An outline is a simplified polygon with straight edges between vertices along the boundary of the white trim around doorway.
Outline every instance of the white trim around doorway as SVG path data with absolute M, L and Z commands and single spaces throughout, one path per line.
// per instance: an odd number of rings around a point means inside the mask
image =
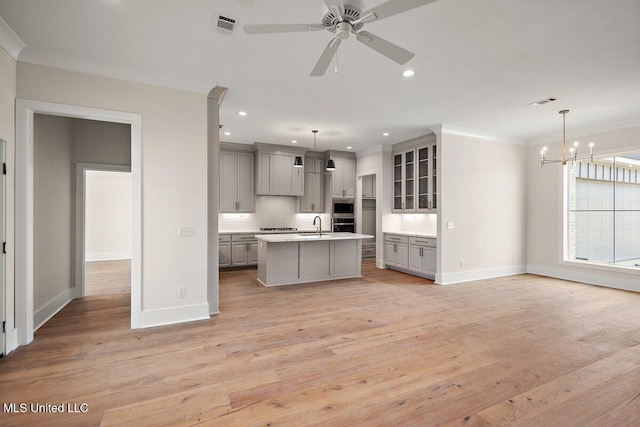
M 139 328 L 142 309 L 142 220 L 141 123 L 142 119 L 140 114 L 21 99 L 17 99 L 16 103 L 15 212 L 15 317 L 15 326 L 19 345 L 27 344 L 33 340 L 34 324 L 33 289 L 33 253 L 34 249 L 33 230 L 34 204 L 34 144 L 33 137 L 34 113 L 126 124 L 131 125 L 131 162 L 133 210 L 132 225 L 131 296 L 131 328 Z

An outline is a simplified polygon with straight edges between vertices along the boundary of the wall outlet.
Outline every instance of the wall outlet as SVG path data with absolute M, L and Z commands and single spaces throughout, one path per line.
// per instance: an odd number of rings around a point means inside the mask
M 179 226 L 178 235 L 180 237 L 193 237 L 194 235 L 194 226 L 186 225 L 181 225 L 183 226 Z
M 184 287 L 180 287 L 178 288 L 177 289 L 177 298 L 185 298 L 186 296 L 186 288 Z
M 459 260 L 459 266 L 462 267 L 463 267 L 463 260 Z
M 454 229 L 454 222 L 447 222 L 447 228 L 450 229 Z

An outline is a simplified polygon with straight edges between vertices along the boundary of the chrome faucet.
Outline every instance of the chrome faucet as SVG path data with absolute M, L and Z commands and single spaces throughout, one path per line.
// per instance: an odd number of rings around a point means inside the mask
M 316 219 L 317 219 L 319 223 L 318 226 L 318 234 L 320 238 L 322 235 L 322 231 L 321 220 L 320 216 L 315 216 L 314 220 L 313 221 L 313 225 L 316 225 Z

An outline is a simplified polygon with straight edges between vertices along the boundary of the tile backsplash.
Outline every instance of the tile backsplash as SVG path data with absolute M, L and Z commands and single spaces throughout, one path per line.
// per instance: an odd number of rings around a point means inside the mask
M 264 227 L 292 227 L 302 230 L 314 230 L 313 220 L 316 214 L 298 213 L 296 211 L 298 202 L 296 197 L 278 196 L 256 196 L 256 210 L 252 213 L 223 213 L 219 214 L 219 232 L 247 231 L 256 231 Z M 331 226 L 329 213 L 320 214 L 324 230 L 329 230 Z
M 437 214 L 388 214 L 383 220 L 384 227 L 383 228 L 385 232 L 425 233 L 428 234 L 437 235 Z

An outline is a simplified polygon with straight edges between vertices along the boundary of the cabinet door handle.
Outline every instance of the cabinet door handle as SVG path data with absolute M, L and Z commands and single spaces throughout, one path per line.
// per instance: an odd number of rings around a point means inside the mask
M 311 210 L 314 211 L 315 211 L 315 205 L 313 202 L 311 205 Z
M 235 202 L 236 208 L 236 210 L 239 210 L 239 202 Z
M 394 252 L 397 252 L 397 244 L 392 245 L 394 246 Z

